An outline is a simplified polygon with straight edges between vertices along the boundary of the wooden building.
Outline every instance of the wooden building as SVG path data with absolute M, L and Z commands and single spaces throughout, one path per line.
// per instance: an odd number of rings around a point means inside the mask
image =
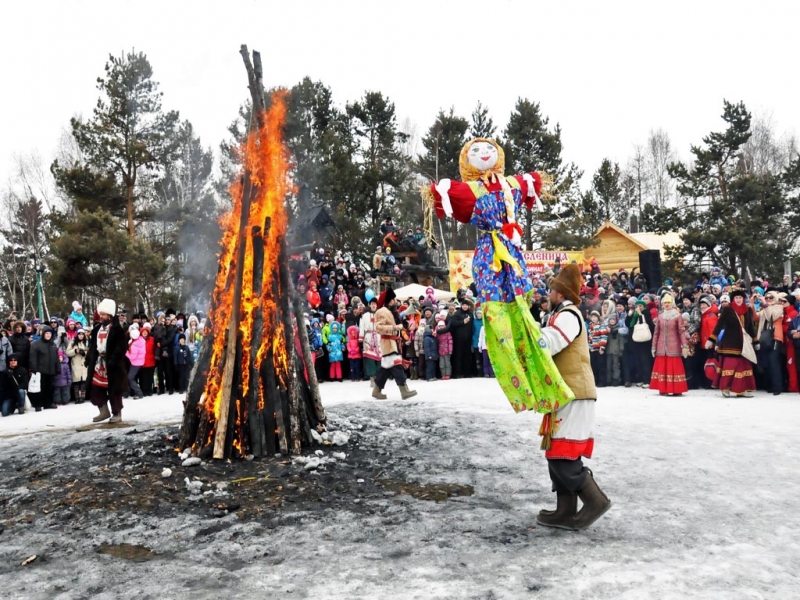
M 600 243 L 596 246 L 587 248 L 583 251 L 588 262 L 593 256 L 597 261 L 602 272 L 607 273 L 618 272 L 621 268 L 630 273 L 631 269 L 639 266 L 639 252 L 643 250 L 659 250 L 664 261 L 664 245 L 676 245 L 681 242 L 680 235 L 674 232 L 664 235 L 652 233 L 641 233 L 631 234 L 609 221 L 605 221 L 597 231 L 595 237 Z

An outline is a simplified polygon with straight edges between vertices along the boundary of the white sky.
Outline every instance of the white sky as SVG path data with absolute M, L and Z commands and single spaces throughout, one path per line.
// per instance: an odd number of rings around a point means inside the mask
M 499 0 L 445 2 L 432 0 L 307 2 L 299 1 L 67 1 L 3 2 L 0 42 L 0 123 L 0 186 L 9 179 L 15 154 L 37 151 L 49 166 L 60 135 L 74 114 L 89 115 L 99 94 L 94 85 L 109 55 L 134 48 L 147 53 L 164 95 L 164 106 L 192 122 L 205 144 L 215 149 L 248 92 L 238 46 L 244 42 L 264 55 L 266 85 L 293 85 L 306 75 L 331 87 L 337 104 L 358 99 L 367 90 L 381 91 L 395 103 L 400 123 L 408 116 L 423 135 L 439 109 L 453 107 L 467 118 L 479 100 L 488 106 L 496 123 L 503 127 L 518 96 L 540 102 L 543 112 L 563 127 L 564 156 L 591 174 L 605 156 L 624 164 L 636 143 L 644 143 L 651 128 L 664 128 L 682 158 L 711 130 L 721 129 L 722 99 L 743 100 L 752 112 L 771 114 L 779 132 L 800 133 L 800 93 L 797 34 L 800 23 L 800 3 L 792 1 L 546 2 Z

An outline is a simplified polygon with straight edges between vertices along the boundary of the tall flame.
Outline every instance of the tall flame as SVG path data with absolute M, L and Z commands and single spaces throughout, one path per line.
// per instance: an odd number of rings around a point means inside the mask
M 286 387 L 289 381 L 289 358 L 284 327 L 278 313 L 278 297 L 284 292 L 277 277 L 281 244 L 287 228 L 287 217 L 284 203 L 289 186 L 287 152 L 282 142 L 282 130 L 286 115 L 286 92 L 276 92 L 259 128 L 251 132 L 241 148 L 244 170 L 253 185 L 246 231 L 240 232 L 240 226 L 245 189 L 239 180 L 231 185 L 232 210 L 221 218 L 222 236 L 219 263 L 209 316 L 214 332 L 209 371 L 204 389 L 205 407 L 214 423 L 219 422 L 225 350 L 227 345 L 226 331 L 232 315 L 234 287 L 233 283 L 239 243 L 245 244 L 239 330 L 242 351 L 241 366 L 242 390 L 233 390 L 232 398 L 236 403 L 234 446 L 241 454 L 241 430 L 245 417 L 242 399 L 247 398 L 251 384 L 249 366 L 254 355 L 257 371 L 271 350 L 279 383 Z M 253 282 L 254 263 L 252 227 L 263 228 L 268 221 L 270 231 L 264 231 L 264 261 L 260 295 L 255 292 Z M 254 349 L 251 344 L 256 328 L 256 313 L 260 308 L 263 319 L 260 347 Z M 263 392 L 258 390 L 259 407 L 263 409 Z M 212 429 L 205 443 L 209 443 L 214 435 Z

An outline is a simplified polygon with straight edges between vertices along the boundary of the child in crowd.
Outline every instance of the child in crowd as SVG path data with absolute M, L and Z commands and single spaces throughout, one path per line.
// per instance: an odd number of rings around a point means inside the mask
M 604 387 L 606 384 L 606 358 L 605 354 L 608 338 L 608 327 L 604 323 L 600 321 L 600 313 L 594 309 L 589 316 L 591 321 L 588 327 L 588 341 L 590 348 L 590 359 L 596 387 Z
M 482 372 L 484 377 L 489 378 L 495 377 L 492 365 L 489 356 L 486 341 L 486 335 L 485 328 L 481 328 L 478 343 L 478 348 L 482 356 Z
M 64 405 L 68 404 L 70 400 L 71 384 L 70 360 L 65 351 L 61 347 L 57 351 L 59 361 L 58 370 L 55 375 L 53 382 L 53 405 Z
M 88 342 L 85 331 L 81 326 L 77 330 L 75 338 L 69 343 L 66 354 L 70 358 L 70 362 L 73 390 L 73 396 L 77 404 L 83 403 L 86 398 L 86 384 L 88 372 L 85 362 L 85 359 L 88 348 Z
M 338 322 L 334 321 L 330 323 L 330 332 L 328 335 L 328 342 L 327 346 L 330 365 L 329 375 L 331 381 L 343 381 L 342 370 L 342 364 L 345 346 L 343 337 L 340 331 L 340 326 Z
M 619 331 L 619 325 L 615 311 L 607 320 L 608 334 L 606 350 L 606 376 L 605 381 L 613 386 L 617 386 L 621 385 L 621 361 L 623 349 L 623 339 Z
M 423 335 L 423 352 L 425 357 L 426 365 L 425 375 L 427 381 L 436 381 L 436 369 L 439 359 L 438 342 L 434 334 L 432 325 L 426 325 Z
M 186 343 L 186 337 L 184 333 L 178 334 L 178 345 L 176 349 L 174 358 L 178 384 L 177 391 L 181 394 L 185 393 L 188 387 L 190 373 L 194 362 L 192 353 Z
M 425 331 L 427 324 L 427 320 L 423 317 L 419 322 L 414 335 L 414 348 L 417 359 L 417 367 L 419 379 L 420 378 L 428 379 L 426 375 L 426 356 L 424 346 L 424 341 Z
M 362 377 L 361 369 L 362 357 L 361 349 L 359 341 L 359 328 L 355 325 L 351 325 L 347 330 L 347 352 L 350 368 L 350 377 L 351 381 L 360 381 Z
M 452 334 L 448 332 L 442 332 L 446 326 L 444 321 L 445 317 L 441 313 L 437 319 L 437 337 L 439 357 L 439 363 L 442 380 L 449 380 L 452 374 L 451 357 L 453 349 L 453 341 Z

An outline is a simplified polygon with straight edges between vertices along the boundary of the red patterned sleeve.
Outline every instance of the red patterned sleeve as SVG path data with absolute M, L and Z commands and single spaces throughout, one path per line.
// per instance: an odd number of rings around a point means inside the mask
M 447 193 L 452 211 L 452 217 L 456 220 L 463 223 L 469 223 L 473 213 L 476 201 L 476 198 L 470 186 L 465 183 L 453 180 L 442 180 L 437 184 L 431 184 L 431 190 L 435 199 L 434 205 L 437 217 L 440 219 L 446 217 L 446 212 L 440 191 L 449 186 Z
M 541 177 L 539 173 L 534 171 L 532 172 L 514 176 L 519 183 L 523 198 L 523 200 L 527 208 L 531 209 L 538 198 L 540 197 L 542 185 Z M 533 190 L 531 190 L 531 182 L 533 185 Z M 530 192 L 532 191 L 536 194 Z

